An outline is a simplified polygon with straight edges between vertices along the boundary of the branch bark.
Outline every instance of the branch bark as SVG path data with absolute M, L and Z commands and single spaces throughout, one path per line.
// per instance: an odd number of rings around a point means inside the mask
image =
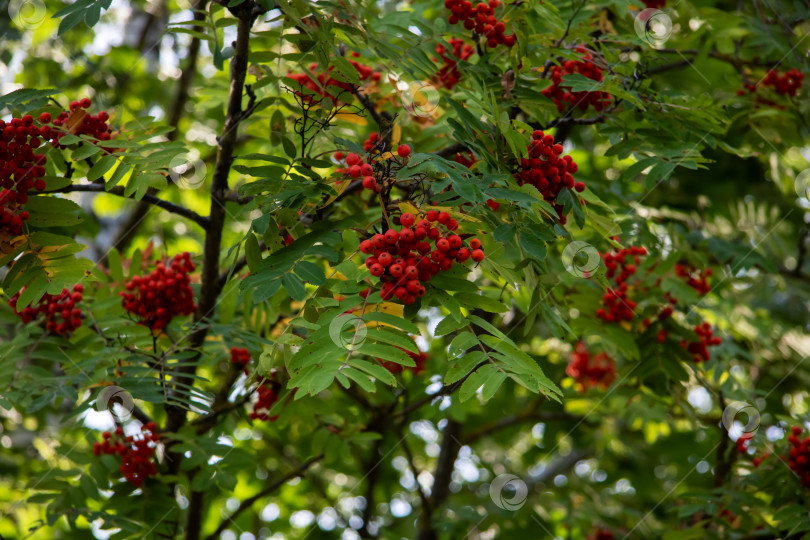
M 159 198 L 154 195 L 146 193 L 141 200 L 139 204 L 144 204 L 148 207 L 153 205 L 186 218 L 196 223 L 205 230 L 208 226 L 208 218 L 200 215 L 193 211 L 185 207 Z M 28 194 L 33 196 L 57 193 L 83 192 L 104 193 L 126 198 L 134 198 L 124 194 L 124 187 L 118 186 L 108 191 L 103 184 L 90 183 L 92 184 L 72 184 L 59 189 L 43 192 L 33 192 Z
M 206 540 L 214 540 L 218 539 L 223 531 L 227 528 L 228 524 L 238 517 L 243 512 L 251 507 L 258 500 L 265 497 L 291 480 L 302 475 L 313 465 L 325 457 L 323 453 L 303 463 L 298 469 L 292 471 L 270 485 L 256 494 L 243 501 L 236 510 L 221 523 L 213 533 L 206 537 Z

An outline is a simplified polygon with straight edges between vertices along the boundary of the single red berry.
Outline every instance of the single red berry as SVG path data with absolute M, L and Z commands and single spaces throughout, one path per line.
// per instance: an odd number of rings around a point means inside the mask
M 344 160 L 344 156 L 343 152 L 339 151 L 338 151 L 334 153 L 334 156 L 335 160 L 340 161 Z
M 375 178 L 372 176 L 365 176 L 363 179 L 362 184 L 365 189 L 367 189 L 374 190 L 377 184 Z
M 43 112 L 40 116 L 40 122 L 44 124 L 47 124 L 51 122 L 52 118 L 51 119 L 51 114 L 47 112 Z
M 410 155 L 411 151 L 410 147 L 407 145 L 400 145 L 397 150 L 398 155 L 403 158 L 407 158 Z
M 414 223 L 415 219 L 413 215 L 409 213 L 405 213 L 400 216 L 400 224 L 404 227 L 408 228 L 412 226 Z
M 349 175 L 354 178 L 360 177 L 361 175 L 361 167 L 358 165 L 352 165 L 349 169 Z
M 346 162 L 350 167 L 359 164 L 361 160 L 360 156 L 359 156 L 355 153 L 349 153 L 346 157 Z
M 442 224 L 447 225 L 450 221 L 452 219 L 449 213 L 443 211 L 438 213 L 438 221 Z
M 480 249 L 476 249 L 472 251 L 471 256 L 472 260 L 476 262 L 479 262 L 483 260 L 485 256 L 484 257 L 484 252 Z
M 86 109 L 91 107 L 92 103 L 92 101 L 88 98 L 83 98 L 80 102 L 81 107 Z
M 473 250 L 478 249 L 480 248 L 482 244 L 481 244 L 480 240 L 476 238 L 472 238 L 470 241 L 470 246 Z
M 434 222 L 438 220 L 439 212 L 438 212 L 434 210 L 429 210 L 426 215 L 426 219 L 430 222 Z

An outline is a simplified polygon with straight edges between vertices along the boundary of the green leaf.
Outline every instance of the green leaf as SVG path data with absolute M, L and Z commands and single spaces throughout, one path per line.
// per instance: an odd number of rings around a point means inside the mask
M 529 233 L 524 231 L 520 231 L 518 236 L 521 247 L 526 251 L 528 255 L 536 260 L 536 261 L 541 262 L 546 258 L 547 250 L 545 243 Z
M 307 295 L 306 288 L 302 280 L 297 275 L 286 273 L 281 278 L 281 283 L 294 300 L 304 300 Z
M 248 233 L 245 243 L 245 255 L 247 264 L 251 272 L 256 272 L 262 259 L 261 250 L 258 239 L 255 234 Z
M 439 323 L 434 331 L 434 336 L 442 336 L 464 327 L 469 323 L 465 319 L 457 320 L 453 315 L 449 315 L 439 322 Z
M 508 311 L 508 307 L 502 303 L 481 294 L 458 293 L 453 297 L 467 308 L 478 308 L 491 313 L 500 313 Z
M 327 281 L 324 273 L 320 266 L 308 261 L 299 261 L 294 269 L 295 273 L 305 281 L 317 286 L 321 286 Z
M 87 174 L 87 180 L 92 182 L 100 178 L 110 170 L 117 162 L 117 156 L 110 154 L 108 154 L 101 157 L 90 169 Z

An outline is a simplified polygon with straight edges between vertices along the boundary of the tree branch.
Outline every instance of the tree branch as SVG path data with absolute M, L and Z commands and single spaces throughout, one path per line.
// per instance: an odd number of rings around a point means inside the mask
M 325 457 L 322 453 L 317 456 L 305 462 L 298 468 L 290 472 L 258 493 L 244 500 L 235 511 L 222 522 L 213 533 L 206 537 L 206 540 L 214 540 L 218 539 L 223 531 L 227 528 L 228 524 L 236 518 L 243 512 L 251 507 L 258 500 L 265 497 L 291 480 L 302 475 L 313 465 Z
M 196 223 L 204 229 L 207 229 L 209 223 L 207 217 L 198 214 L 192 210 L 185 207 L 159 198 L 154 195 L 147 193 L 142 197 L 141 202 L 148 205 L 153 205 L 186 218 Z M 103 184 L 89 183 L 91 184 L 72 184 L 59 189 L 43 192 L 32 192 L 28 195 L 34 196 L 57 193 L 85 192 L 111 194 L 117 196 L 130 199 L 135 197 L 126 195 L 123 186 L 116 186 L 108 191 Z

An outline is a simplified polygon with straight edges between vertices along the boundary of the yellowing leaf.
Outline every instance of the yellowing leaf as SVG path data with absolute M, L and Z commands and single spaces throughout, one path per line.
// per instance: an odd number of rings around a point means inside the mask
M 353 113 L 339 113 L 334 116 L 338 120 L 344 120 L 348 122 L 363 126 L 367 126 L 367 120 L 363 117 Z

